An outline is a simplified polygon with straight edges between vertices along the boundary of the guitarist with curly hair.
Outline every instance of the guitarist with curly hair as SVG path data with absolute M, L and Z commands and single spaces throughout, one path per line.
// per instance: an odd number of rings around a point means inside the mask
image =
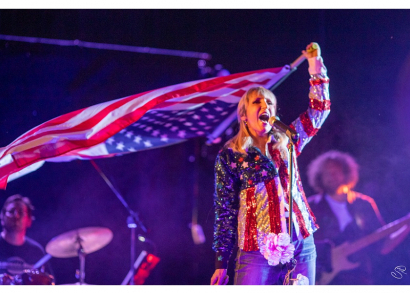
M 317 284 L 330 285 L 357 285 L 372 284 L 370 259 L 369 252 L 376 248 L 370 243 L 367 247 L 362 247 L 368 244 L 352 245 L 351 242 L 370 234 L 385 224 L 375 202 L 371 197 L 352 191 L 358 180 L 358 165 L 352 157 L 348 154 L 337 151 L 328 151 L 311 162 L 308 167 L 308 179 L 310 185 L 318 194 L 309 197 L 308 201 L 316 217 L 319 228 L 315 235 L 315 242 L 318 254 L 317 263 Z

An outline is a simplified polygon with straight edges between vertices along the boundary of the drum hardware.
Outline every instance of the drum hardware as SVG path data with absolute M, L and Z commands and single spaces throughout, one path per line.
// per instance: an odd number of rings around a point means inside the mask
M 80 267 L 76 272 L 76 278 L 79 280 L 78 285 L 85 285 L 84 278 L 85 280 L 85 259 L 86 255 L 96 251 L 107 245 L 113 239 L 113 234 L 110 229 L 102 227 L 87 227 L 69 231 L 53 238 L 46 246 L 46 252 L 52 256 L 58 258 L 62 258 L 79 257 Z
M 4 274 L 0 274 L 0 285 L 55 285 L 54 277 L 51 275 L 40 271 L 36 269 L 27 269 L 21 274 L 16 275 L 13 277 L 6 273 Z
M 0 285 L 12 285 L 13 281 L 13 277 L 12 277 L 6 273 L 2 274 L 0 274 Z
M 34 269 L 28 269 L 30 270 L 25 270 L 23 274 L 14 276 L 13 285 L 55 285 L 54 278 L 53 276 L 44 272 Z

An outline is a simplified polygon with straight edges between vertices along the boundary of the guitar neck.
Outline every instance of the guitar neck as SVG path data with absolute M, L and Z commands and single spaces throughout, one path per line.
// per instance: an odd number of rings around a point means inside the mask
M 383 238 L 389 235 L 402 227 L 410 222 L 410 213 L 402 218 L 392 222 L 380 228 L 371 234 L 349 244 L 345 251 L 347 256 L 354 253 Z

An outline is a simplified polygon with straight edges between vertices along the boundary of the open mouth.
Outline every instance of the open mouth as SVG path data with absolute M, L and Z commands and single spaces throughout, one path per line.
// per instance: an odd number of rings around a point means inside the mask
M 268 123 L 269 119 L 269 115 L 266 113 L 264 113 L 260 115 L 259 118 L 262 122 Z

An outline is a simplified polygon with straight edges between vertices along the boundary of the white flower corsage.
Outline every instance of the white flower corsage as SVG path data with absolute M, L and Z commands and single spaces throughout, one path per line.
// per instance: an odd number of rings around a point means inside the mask
M 268 264 L 272 266 L 276 266 L 280 263 L 284 264 L 289 262 L 293 258 L 295 249 L 294 245 L 290 243 L 290 237 L 288 233 L 281 233 L 277 234 L 273 233 L 269 233 L 269 234 L 265 236 L 263 240 L 263 244 L 260 249 L 261 254 L 268 260 Z

